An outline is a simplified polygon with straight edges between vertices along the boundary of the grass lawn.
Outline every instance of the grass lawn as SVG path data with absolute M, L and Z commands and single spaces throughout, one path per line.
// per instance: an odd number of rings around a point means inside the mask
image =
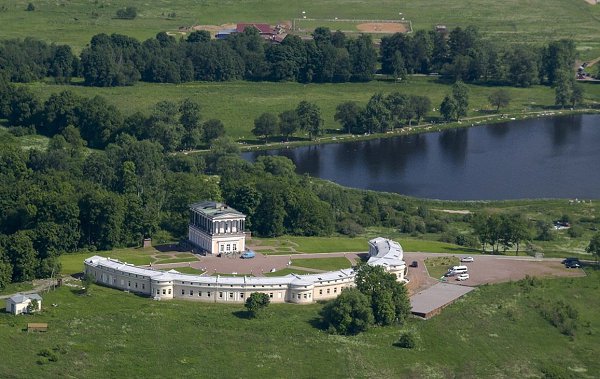
M 105 88 L 87 87 L 76 85 L 59 85 L 39 82 L 26 85 L 43 99 L 54 93 L 68 89 L 82 96 L 90 97 L 101 95 L 118 107 L 126 114 L 138 111 L 149 112 L 151 107 L 159 101 L 164 100 L 179 101 L 189 97 L 199 102 L 202 106 L 204 119 L 216 118 L 222 120 L 229 135 L 236 139 L 243 139 L 255 144 L 257 140 L 251 133 L 254 119 L 264 112 L 280 113 L 285 110 L 295 108 L 301 100 L 307 100 L 317 103 L 321 108 L 325 129 L 337 129 L 341 127 L 333 119 L 336 105 L 345 101 L 355 101 L 365 105 L 373 93 L 380 92 L 387 94 L 397 90 L 407 94 L 427 94 L 436 108 L 446 94 L 450 92 L 450 86 L 439 82 L 434 77 L 411 77 L 409 81 L 401 84 L 387 81 L 374 81 L 366 83 L 314 84 L 291 83 L 251 82 L 244 81 L 216 83 L 194 82 L 177 85 L 171 84 L 136 83 L 134 86 Z M 511 95 L 512 100 L 508 108 L 502 109 L 504 113 L 538 110 L 540 106 L 553 106 L 555 98 L 554 89 L 543 86 L 535 86 L 530 88 L 506 88 Z M 487 96 L 498 87 L 469 85 L 470 95 L 469 116 L 489 116 L 490 107 Z M 600 86 L 584 85 L 587 100 L 600 100 Z M 438 113 L 429 115 L 439 117 Z
M 477 249 L 470 248 L 466 247 L 438 241 L 423 240 L 408 238 L 402 238 L 398 240 L 405 251 L 414 252 L 421 252 L 461 254 L 469 254 L 478 253 Z
M 301 259 L 292 259 L 292 265 L 295 266 L 316 269 L 327 271 L 333 271 L 346 268 L 350 268 L 352 266 L 350 261 L 344 257 L 334 257 L 330 258 L 323 258 Z
M 459 258 L 453 257 L 434 257 L 425 259 L 425 264 L 429 274 L 433 278 L 439 279 L 448 272 L 448 270 L 451 266 L 460 265 L 460 261 Z
M 289 274 L 296 274 L 301 275 L 308 274 L 312 274 L 313 272 L 306 271 L 298 269 L 286 268 L 273 272 L 264 273 L 264 276 L 270 277 L 285 276 Z
M 140 248 L 124 248 L 107 251 L 103 251 L 82 253 L 70 254 L 64 254 L 60 256 L 60 261 L 62 266 L 61 273 L 68 275 L 81 272 L 83 271 L 83 263 L 85 259 L 96 255 L 118 259 L 118 260 L 136 265 L 147 265 L 156 261 L 153 257 L 154 254 L 159 254 L 158 250 L 151 248 L 142 249 Z
M 181 273 L 186 274 L 200 275 L 201 274 L 205 272 L 202 270 L 196 269 L 192 267 L 175 267 L 173 268 L 168 268 L 160 269 L 158 270 L 164 271 L 168 271 L 172 269 L 173 269 Z
M 186 257 L 163 259 L 156 260 L 153 264 L 162 264 L 173 263 L 190 262 L 197 261 L 198 259 L 195 255 L 191 254 L 187 254 L 189 255 Z
M 11 283 L 7 285 L 2 289 L 0 289 L 0 295 L 7 295 L 12 294 L 18 292 L 27 291 L 33 289 L 33 284 L 29 281 L 30 282 Z M 2 305 L 0 305 L 1 309 Z
M 58 304 L 34 316 L 0 315 L 0 351 L 0 378 L 20 377 L 166 377 L 329 378 L 368 377 L 379 378 L 420 377 L 443 378 L 450 372 L 455 377 L 489 378 L 542 377 L 542 369 L 556 371 L 558 377 L 592 378 L 600 371 L 600 335 L 598 331 L 600 320 L 600 272 L 589 271 L 589 277 L 555 280 L 539 280 L 532 284 L 521 282 L 484 286 L 443 310 L 441 314 L 426 322 L 412 318 L 404 327 L 375 328 L 357 336 L 349 337 L 330 335 L 314 326 L 322 305 L 271 304 L 264 317 L 250 320 L 238 317 L 244 306 L 186 301 L 156 301 L 108 288 L 92 286 L 90 296 L 81 296 L 67 286 L 44 295 L 44 304 Z M 539 313 L 536 304 L 555 305 L 559 300 L 571 305 L 578 313 L 574 338 L 565 336 Z M 393 347 L 402 330 L 411 330 L 416 337 L 417 347 L 410 350 Z M 48 333 L 28 333 L 23 330 L 27 322 L 48 322 Z M 54 363 L 41 355 L 47 348 L 57 356 Z
M 509 0 L 493 2 L 477 0 L 467 2 L 460 0 L 433 1 L 425 3 L 419 0 L 406 0 L 401 3 L 390 0 L 358 1 L 350 0 L 294 0 L 286 2 L 271 0 L 248 0 L 243 2 L 208 0 L 193 2 L 181 0 L 134 2 L 127 0 L 98 1 L 80 0 L 60 1 L 40 0 L 34 2 L 35 12 L 25 12 L 29 0 L 0 0 L 0 24 L 4 26 L 0 31 L 0 37 L 5 38 L 36 36 L 51 42 L 72 44 L 77 52 L 90 41 L 91 36 L 100 33 L 120 33 L 143 39 L 154 37 L 159 31 L 171 31 L 177 33 L 180 26 L 245 22 L 268 22 L 274 24 L 304 15 L 309 18 L 330 19 L 337 17 L 341 19 L 398 19 L 402 17 L 412 22 L 413 28 L 431 30 L 435 24 L 444 24 L 449 27 L 475 25 L 486 35 L 499 39 L 515 42 L 537 42 L 568 37 L 579 41 L 579 49 L 584 54 L 595 54 L 599 49 L 600 31 L 597 27 L 597 19 L 600 14 L 600 9 L 583 1 L 551 0 Z M 133 20 L 122 20 L 114 18 L 116 10 L 133 5 L 137 8 L 137 17 Z

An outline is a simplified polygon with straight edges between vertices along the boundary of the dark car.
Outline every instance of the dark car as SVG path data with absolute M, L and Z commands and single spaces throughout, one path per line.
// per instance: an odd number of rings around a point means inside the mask
M 581 266 L 579 262 L 580 261 L 570 261 L 565 264 L 566 268 L 580 268 Z
M 577 264 L 581 263 L 579 262 L 579 258 L 574 257 L 570 257 L 563 260 L 562 263 L 566 265 L 572 262 L 576 262 Z
M 410 267 L 416 267 L 414 268 L 418 267 L 418 261 L 413 261 L 410 265 Z

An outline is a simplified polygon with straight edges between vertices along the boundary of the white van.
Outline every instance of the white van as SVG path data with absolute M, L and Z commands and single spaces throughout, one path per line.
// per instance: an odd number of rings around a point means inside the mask
M 453 266 L 448 272 L 448 276 L 452 276 L 461 274 L 468 273 L 468 267 L 466 266 Z

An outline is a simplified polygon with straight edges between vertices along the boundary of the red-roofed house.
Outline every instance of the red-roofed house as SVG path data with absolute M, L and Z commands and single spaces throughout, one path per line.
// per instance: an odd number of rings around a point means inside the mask
M 242 33 L 247 27 L 253 27 L 257 29 L 261 35 L 270 37 L 276 34 L 274 30 L 269 24 L 251 23 L 239 23 L 241 24 L 237 24 L 236 30 L 238 33 Z

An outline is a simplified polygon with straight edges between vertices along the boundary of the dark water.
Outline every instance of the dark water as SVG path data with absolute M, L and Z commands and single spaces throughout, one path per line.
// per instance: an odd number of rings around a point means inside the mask
M 248 153 L 243 154 L 244 159 L 253 160 L 260 155 L 283 155 L 293 160 L 299 172 L 330 180 L 345 186 L 382 191 L 394 192 L 417 197 L 453 200 L 485 200 L 532 198 L 600 198 L 600 115 L 578 115 L 571 116 L 534 119 L 433 133 L 359 142 L 323 145 Z

